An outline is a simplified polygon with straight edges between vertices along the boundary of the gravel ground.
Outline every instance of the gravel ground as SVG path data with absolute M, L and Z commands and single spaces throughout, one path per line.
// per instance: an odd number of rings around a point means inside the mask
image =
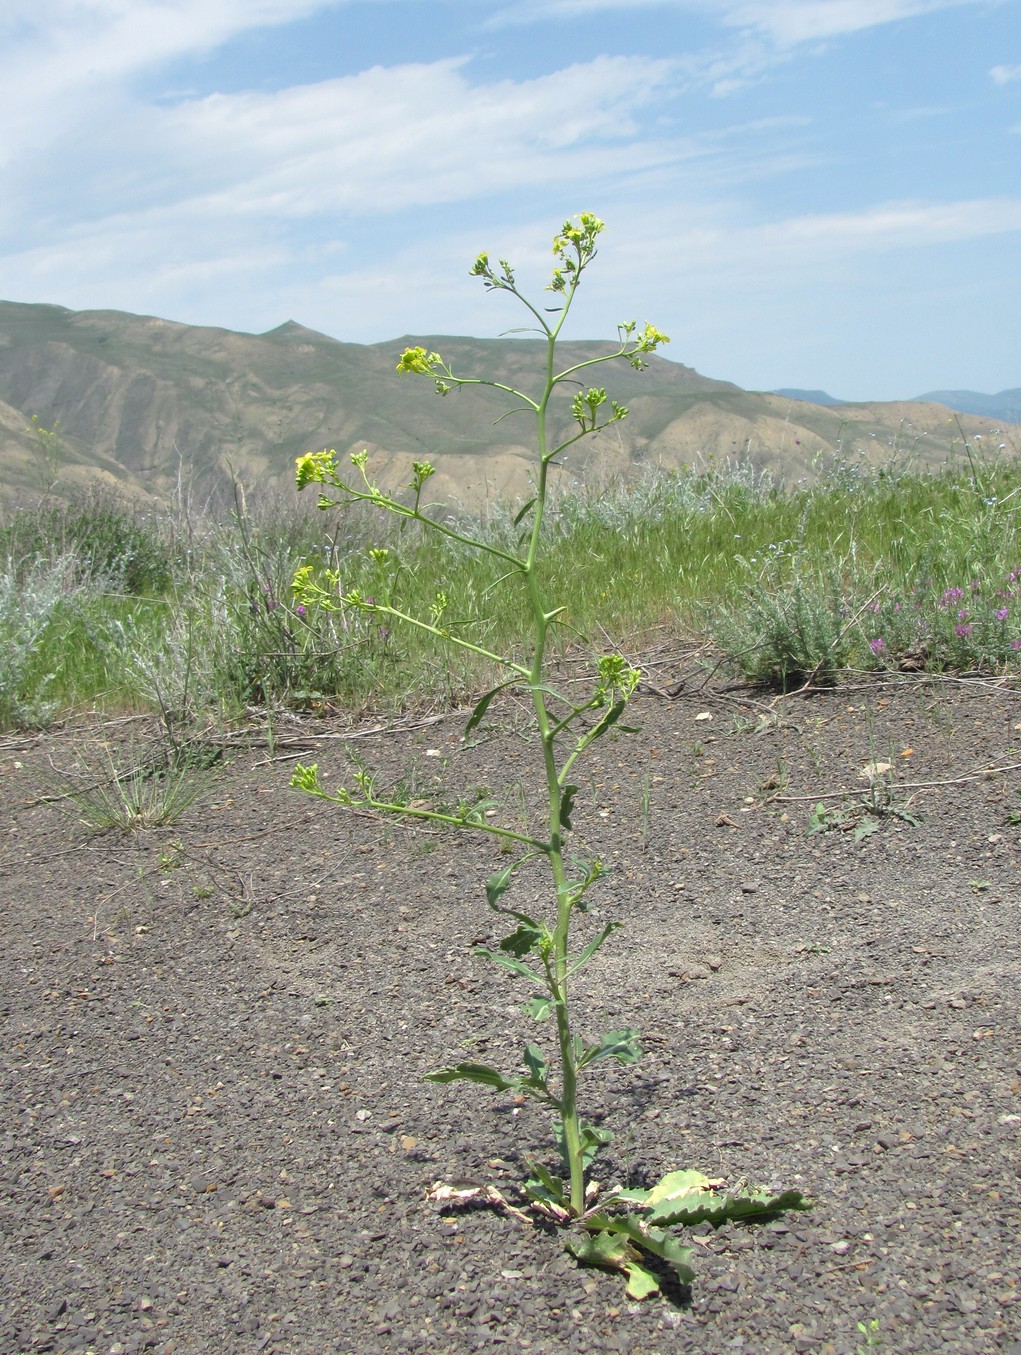
M 287 788 L 298 750 L 337 785 L 350 749 L 430 802 L 483 786 L 523 813 L 538 761 L 519 706 L 493 705 L 493 726 L 465 745 L 463 714 L 391 727 L 306 721 L 233 735 L 200 780 L 204 795 L 169 828 L 88 834 L 53 787 L 81 786 L 101 741 L 122 761 L 153 731 L 142 722 L 86 723 L 38 737 L 0 736 L 0 878 L 6 947 L 0 1137 L 0 1352 L 281 1352 L 529 1352 L 856 1352 L 867 1347 L 856 1323 L 876 1321 L 876 1349 L 900 1352 L 1021 1352 L 1018 1264 L 1021 1071 L 1019 928 L 1021 912 L 1021 693 L 1008 683 L 894 678 L 779 701 L 690 686 L 675 699 L 640 691 L 633 708 L 641 734 L 604 739 L 582 775 L 575 834 L 613 867 L 592 892 L 591 926 L 623 921 L 575 990 L 591 1032 L 630 1022 L 643 1032 L 646 1055 L 636 1069 L 595 1070 L 584 1086 L 585 1111 L 617 1134 L 599 1176 L 642 1185 L 675 1166 L 806 1190 L 817 1207 L 761 1226 L 694 1230 L 694 1286 L 638 1305 L 613 1275 L 577 1268 L 555 1234 L 484 1207 L 448 1208 L 425 1198 L 435 1181 L 493 1182 L 513 1200 L 527 1154 L 549 1157 L 544 1116 L 503 1093 L 422 1082 L 421 1073 L 466 1056 L 512 1068 L 537 1028 L 524 1018 L 514 978 L 470 954 L 503 934 L 481 886 L 502 860 L 491 841 L 402 827 L 321 805 Z M 863 819 L 869 765 L 886 762 L 895 786 L 888 813 Z M 810 835 L 810 814 L 823 795 L 831 829 Z

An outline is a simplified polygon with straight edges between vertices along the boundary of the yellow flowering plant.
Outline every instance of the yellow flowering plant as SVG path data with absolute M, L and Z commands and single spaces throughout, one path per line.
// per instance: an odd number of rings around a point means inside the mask
M 578 1085 L 581 1073 L 605 1058 L 632 1066 L 641 1056 L 638 1033 L 629 1026 L 591 1038 L 579 1037 L 569 998 L 571 982 L 621 924 L 609 921 L 572 949 L 572 924 L 586 912 L 586 895 L 604 872 L 601 861 L 580 859 L 567 851 L 576 796 L 575 765 L 591 746 L 610 731 L 633 732 L 621 719 L 642 674 L 618 653 L 598 658 L 588 694 L 582 700 L 557 688 L 550 670 L 549 639 L 567 608 L 546 596 L 540 571 L 551 468 L 575 442 L 626 418 L 628 410 L 597 387 L 585 388 L 580 378 L 589 369 L 623 359 L 639 371 L 668 337 L 651 324 L 622 323 L 614 351 L 557 369 L 557 344 L 582 277 L 592 262 L 605 223 L 589 212 L 565 223 L 553 242 L 555 265 L 548 288 L 559 300 L 553 311 L 538 307 L 520 292 L 510 263 L 479 254 L 470 272 L 489 290 L 508 293 L 530 313 L 547 345 L 544 384 L 534 395 L 486 377 L 462 377 L 435 352 L 409 346 L 399 358 L 397 373 L 430 377 L 439 395 L 476 385 L 499 390 L 535 420 L 535 492 L 514 521 L 522 531 L 517 550 L 504 549 L 428 512 L 422 507 L 422 489 L 435 470 L 429 461 L 415 461 L 408 501 L 380 489 L 369 477 L 366 451 L 351 454 L 352 479 L 341 473 L 334 450 L 310 453 L 297 460 L 297 488 L 317 484 L 320 508 L 364 502 L 501 562 L 505 580 L 518 580 L 527 599 L 530 627 L 519 658 L 501 654 L 444 623 L 448 599 L 440 589 L 423 615 L 411 615 L 389 594 L 340 593 L 336 575 L 319 576 L 310 565 L 297 570 L 293 584 L 296 604 L 366 613 L 424 630 L 441 643 L 492 662 L 501 680 L 478 700 L 465 725 L 468 735 L 480 724 L 498 693 L 517 689 L 531 705 L 543 798 L 543 826 L 532 832 L 500 823 L 467 803 L 447 812 L 378 792 L 373 774 L 359 765 L 351 786 L 328 792 L 313 766 L 297 765 L 291 785 L 333 803 L 490 835 L 515 857 L 486 881 L 487 902 L 513 928 L 496 947 L 475 950 L 529 985 L 528 1016 L 554 1024 L 551 1052 L 529 1042 L 519 1071 L 507 1072 L 465 1060 L 426 1075 L 434 1082 L 467 1081 L 533 1098 L 551 1111 L 563 1176 L 532 1160 L 522 1193 L 539 1216 L 570 1228 L 566 1245 L 579 1260 L 623 1272 L 633 1298 L 658 1292 L 657 1267 L 667 1264 L 683 1283 L 691 1279 L 690 1252 L 668 1229 L 674 1224 L 764 1216 L 782 1209 L 808 1207 L 799 1191 L 774 1192 L 745 1188 L 725 1193 L 698 1171 L 674 1171 L 650 1191 L 603 1192 L 589 1174 L 595 1157 L 613 1136 L 581 1117 Z M 545 862 L 550 888 L 550 913 L 543 917 L 505 902 L 519 867 L 535 858 Z M 569 403 L 574 424 L 562 441 L 552 437 L 550 399 L 563 384 L 581 387 Z M 389 566 L 389 553 L 375 549 L 370 556 L 382 572 Z

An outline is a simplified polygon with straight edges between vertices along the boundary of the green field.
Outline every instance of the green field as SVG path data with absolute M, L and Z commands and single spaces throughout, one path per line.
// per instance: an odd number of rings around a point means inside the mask
M 509 649 L 526 629 L 506 592 L 494 604 L 495 565 L 469 558 L 412 524 L 402 532 L 357 510 L 319 514 L 312 499 L 292 494 L 254 502 L 239 495 L 231 512 L 140 511 L 100 496 L 74 508 L 54 504 L 8 510 L 0 519 L 0 724 L 37 727 L 82 712 L 161 711 L 174 719 L 234 720 L 253 707 L 392 711 L 465 703 L 491 676 L 409 628 L 358 613 L 298 613 L 289 590 L 295 568 L 309 560 L 339 570 L 343 589 L 383 595 L 412 615 L 425 613 L 439 588 L 449 595 L 445 623 L 493 650 Z M 571 600 L 557 632 L 562 649 L 602 651 L 614 643 L 635 656 L 664 630 L 706 642 L 714 664 L 722 657 L 734 675 L 777 688 L 832 680 L 842 668 L 1015 672 L 1021 660 L 1021 466 L 1012 458 L 927 475 L 835 461 L 813 485 L 785 491 L 747 466 L 707 475 L 659 474 L 609 492 L 562 495 L 549 518 L 548 593 Z M 514 506 L 497 504 L 480 524 L 487 537 L 515 550 Z M 383 544 L 391 551 L 386 565 L 375 564 L 367 550 Z

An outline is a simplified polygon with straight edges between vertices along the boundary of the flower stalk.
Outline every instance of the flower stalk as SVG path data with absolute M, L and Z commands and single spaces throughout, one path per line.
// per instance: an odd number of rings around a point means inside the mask
M 467 722 L 466 735 L 479 725 L 498 693 L 513 688 L 530 698 L 542 766 L 545 827 L 533 833 L 490 821 L 478 805 L 445 812 L 376 791 L 373 774 L 359 766 L 352 786 L 327 793 L 314 766 L 297 765 L 292 784 L 327 801 L 494 835 L 508 850 L 522 853 L 487 881 L 487 901 L 495 912 L 512 920 L 515 928 L 494 948 L 475 951 L 529 982 L 532 994 L 524 1009 L 536 1022 L 554 1018 L 556 1054 L 551 1068 L 538 1044 L 526 1045 L 521 1072 L 508 1075 L 486 1065 L 464 1061 L 426 1075 L 439 1083 L 463 1080 L 532 1097 L 554 1112 L 554 1132 L 566 1180 L 535 1161 L 523 1192 L 546 1217 L 579 1224 L 597 1240 L 570 1245 L 576 1256 L 623 1271 L 636 1298 L 655 1291 L 659 1284 L 639 1262 L 642 1248 L 672 1263 L 681 1278 L 690 1277 L 686 1249 L 628 1215 L 590 1211 L 587 1168 L 612 1135 L 583 1120 L 579 1111 L 579 1082 L 585 1068 L 607 1057 L 629 1066 L 641 1056 L 637 1033 L 630 1028 L 609 1032 L 588 1044 L 577 1033 L 570 998 L 571 979 L 587 964 L 619 924 L 607 923 L 576 954 L 571 951 L 572 924 L 603 869 L 600 861 L 579 861 L 566 855 L 578 786 L 569 778 L 576 763 L 597 740 L 612 730 L 631 732 L 619 720 L 641 676 L 619 653 L 599 658 L 588 696 L 579 702 L 551 685 L 549 639 L 567 608 L 547 598 L 541 575 L 550 472 L 560 456 L 579 440 L 624 419 L 628 411 L 601 388 L 582 388 L 578 374 L 622 358 L 639 371 L 667 337 L 652 325 L 621 324 L 614 351 L 557 370 L 557 346 L 581 280 L 594 258 L 604 222 L 585 212 L 564 225 L 552 244 L 556 262 L 548 288 L 560 302 L 552 312 L 540 309 L 520 292 L 510 263 L 481 254 L 470 271 L 489 291 L 508 293 L 530 313 L 546 343 L 543 385 L 535 394 L 486 377 L 461 377 L 436 353 L 417 346 L 406 349 L 397 364 L 398 374 L 428 376 L 441 397 L 460 387 L 487 386 L 505 393 L 534 419 L 536 474 L 534 495 L 518 514 L 516 525 L 526 524 L 516 553 L 433 518 L 422 506 L 423 488 L 435 469 L 428 461 L 414 461 L 409 497 L 399 498 L 371 482 L 364 450 L 351 455 L 354 481 L 340 472 L 335 451 L 312 452 L 297 460 L 297 486 L 318 485 L 320 509 L 365 502 L 470 550 L 494 557 L 523 588 L 528 610 L 527 663 L 492 651 L 444 622 L 448 599 L 441 590 L 424 615 L 410 615 L 389 594 L 376 598 L 341 589 L 339 575 L 303 566 L 293 578 L 296 606 L 366 612 L 427 632 L 444 645 L 493 662 L 503 679 L 478 700 Z M 538 857 L 546 861 L 552 906 L 547 920 L 504 903 L 518 867 Z M 570 401 L 571 431 L 558 441 L 553 432 L 554 397 L 565 384 L 576 389 Z M 381 571 L 389 567 L 389 551 L 369 552 Z

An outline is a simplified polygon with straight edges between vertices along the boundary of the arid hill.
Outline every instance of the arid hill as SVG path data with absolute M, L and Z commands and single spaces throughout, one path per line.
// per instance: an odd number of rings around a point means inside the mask
M 511 414 L 504 394 L 483 388 L 436 398 L 427 381 L 397 378 L 393 366 L 404 346 L 420 343 L 439 351 L 460 372 L 533 388 L 540 383 L 544 347 L 539 340 L 409 336 L 376 345 L 348 344 L 290 322 L 259 336 L 112 311 L 72 311 L 56 306 L 0 302 L 0 489 L 17 496 L 39 493 L 57 475 L 54 492 L 73 497 L 88 480 L 101 480 L 131 495 L 167 495 L 182 481 L 201 496 L 223 492 L 237 473 L 249 489 L 290 485 L 295 456 L 328 446 L 342 453 L 367 447 L 379 482 L 394 486 L 408 477 L 411 460 L 427 456 L 438 466 L 433 497 L 476 507 L 495 498 L 527 495 L 532 463 L 529 419 Z M 564 473 L 592 486 L 651 467 L 702 466 L 741 457 L 788 480 L 811 474 L 820 453 L 867 457 L 873 463 L 895 453 L 935 466 L 962 449 L 963 437 L 990 437 L 995 426 L 988 418 L 953 415 L 942 406 L 913 403 L 818 406 L 781 395 L 752 393 L 655 356 L 646 372 L 636 373 L 625 364 L 592 371 L 591 380 L 628 405 L 631 417 L 567 454 Z M 44 429 L 60 429 L 59 466 L 48 466 L 30 424 L 34 415 Z M 560 351 L 564 367 L 608 351 L 609 344 L 568 341 Z M 571 426 L 565 397 L 558 412 L 565 432 Z

